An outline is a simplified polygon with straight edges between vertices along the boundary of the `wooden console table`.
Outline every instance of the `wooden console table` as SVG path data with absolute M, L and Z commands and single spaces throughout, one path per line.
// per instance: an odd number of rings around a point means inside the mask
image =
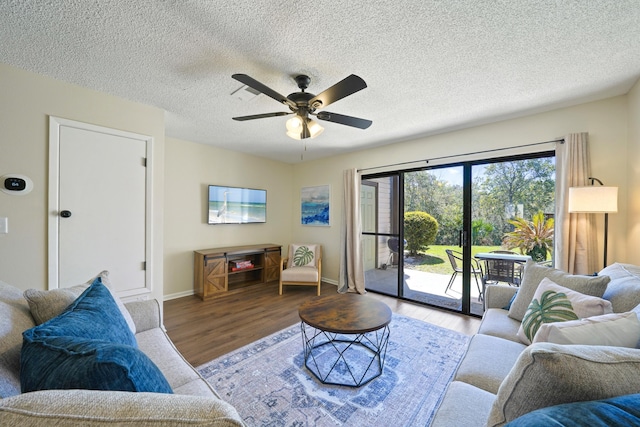
M 273 244 L 259 244 L 255 245 L 236 246 L 206 249 L 194 251 L 194 292 L 203 300 L 217 296 L 232 290 L 258 284 L 263 284 L 279 280 L 279 267 L 281 256 L 281 246 Z

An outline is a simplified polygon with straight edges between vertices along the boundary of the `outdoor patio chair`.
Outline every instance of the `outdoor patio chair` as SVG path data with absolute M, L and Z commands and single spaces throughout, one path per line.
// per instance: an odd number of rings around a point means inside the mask
M 447 249 L 445 251 L 453 269 L 453 273 L 446 288 L 445 293 L 449 291 L 453 284 L 458 273 L 462 273 L 463 254 L 459 252 Z M 483 301 L 484 297 L 484 287 L 480 285 L 480 281 L 478 279 L 478 275 L 482 281 L 483 273 L 482 268 L 476 259 L 472 258 L 471 261 L 471 273 L 475 279 L 479 294 L 478 301 Z M 460 263 L 460 266 L 457 264 Z

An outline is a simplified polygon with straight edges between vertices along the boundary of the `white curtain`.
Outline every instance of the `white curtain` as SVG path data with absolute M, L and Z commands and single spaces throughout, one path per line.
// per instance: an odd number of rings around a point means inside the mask
M 558 144 L 556 148 L 556 201 L 555 224 L 555 242 L 554 259 L 555 267 L 573 274 L 591 274 L 597 271 L 597 245 L 593 228 L 593 214 L 575 213 L 568 213 L 568 196 L 570 187 L 587 186 L 590 173 L 590 162 L 587 133 L 567 134 L 564 144 Z
M 361 240 L 360 191 L 360 176 L 355 168 L 344 171 L 344 193 L 343 212 L 341 236 L 341 247 L 340 272 L 338 292 L 343 293 L 350 292 L 363 294 L 366 293 L 364 279 L 364 267 Z

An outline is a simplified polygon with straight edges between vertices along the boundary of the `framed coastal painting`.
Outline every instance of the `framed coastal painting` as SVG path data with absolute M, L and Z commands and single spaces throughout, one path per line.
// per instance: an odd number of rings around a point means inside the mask
M 330 226 L 330 185 L 320 185 L 322 186 L 304 187 L 301 190 L 301 225 L 320 226 Z

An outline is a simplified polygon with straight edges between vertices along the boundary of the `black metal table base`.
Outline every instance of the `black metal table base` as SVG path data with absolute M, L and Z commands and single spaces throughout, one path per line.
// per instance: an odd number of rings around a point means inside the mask
M 318 380 L 325 384 L 341 385 L 352 387 L 359 387 L 368 383 L 382 374 L 390 332 L 388 325 L 378 330 L 372 332 L 353 334 L 333 333 L 317 329 L 301 322 L 301 328 L 304 350 L 305 366 Z M 360 360 L 349 360 L 356 351 L 366 352 L 366 357 L 360 356 Z M 366 369 L 359 364 L 366 365 Z

